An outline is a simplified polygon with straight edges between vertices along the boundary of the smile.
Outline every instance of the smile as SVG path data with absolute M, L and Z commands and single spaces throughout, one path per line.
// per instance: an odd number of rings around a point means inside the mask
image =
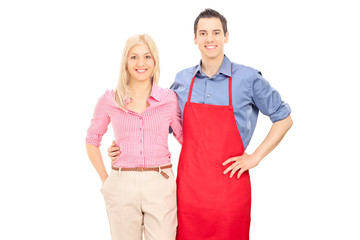
M 135 68 L 136 72 L 141 73 L 143 73 L 147 71 L 147 69 L 136 69 Z
M 205 48 L 208 49 L 214 49 L 218 46 L 214 45 L 206 45 Z

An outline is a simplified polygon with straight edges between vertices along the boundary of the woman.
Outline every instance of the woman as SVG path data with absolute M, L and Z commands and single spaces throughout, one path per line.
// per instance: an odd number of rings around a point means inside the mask
M 89 158 L 99 175 L 103 183 L 101 188 L 105 201 L 110 225 L 112 240 L 123 239 L 129 240 L 136 239 L 141 239 L 143 224 L 145 240 L 166 240 L 175 239 L 177 221 L 176 210 L 176 185 L 170 162 L 170 154 L 168 150 L 167 141 L 169 126 L 173 129 L 174 135 L 178 141 L 182 144 L 182 132 L 180 110 L 178 106 L 176 94 L 168 89 L 163 89 L 157 86 L 160 73 L 158 50 L 154 42 L 148 34 L 134 36 L 128 39 L 123 52 L 120 77 L 115 91 L 107 90 L 100 98 L 95 108 L 94 115 L 87 133 L 86 146 Z M 102 137 L 111 121 L 114 132 L 116 145 L 120 147 L 121 153 L 117 160 L 113 161 L 111 173 L 107 174 L 99 148 Z

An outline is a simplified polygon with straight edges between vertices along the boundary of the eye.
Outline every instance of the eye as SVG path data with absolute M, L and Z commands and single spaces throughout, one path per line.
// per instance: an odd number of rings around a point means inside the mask
M 131 56 L 130 59 L 134 59 L 132 60 L 136 59 L 136 56 Z
M 207 34 L 203 32 L 202 32 L 198 35 L 205 36 Z
M 150 59 L 153 58 L 149 55 L 145 56 L 146 59 Z
M 215 32 L 215 35 L 219 35 L 221 33 L 219 32 Z

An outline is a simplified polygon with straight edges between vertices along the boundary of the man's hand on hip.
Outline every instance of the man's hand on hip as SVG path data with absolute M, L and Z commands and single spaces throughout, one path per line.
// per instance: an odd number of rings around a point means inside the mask
M 116 145 L 115 141 L 113 141 L 111 146 L 109 147 L 107 151 L 108 151 L 108 155 L 112 161 L 112 163 L 118 158 L 121 152 L 119 147 L 117 146 Z
M 239 179 L 242 173 L 248 170 L 257 166 L 261 159 L 253 154 L 250 155 L 246 153 L 245 153 L 241 156 L 232 157 L 223 162 L 224 166 L 230 163 L 233 163 L 222 173 L 226 174 L 231 171 L 230 176 L 231 179 L 238 170 L 237 177 Z

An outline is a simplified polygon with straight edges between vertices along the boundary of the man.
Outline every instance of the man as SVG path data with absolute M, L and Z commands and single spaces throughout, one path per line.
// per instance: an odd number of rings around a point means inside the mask
M 261 160 L 275 148 L 292 125 L 291 112 L 289 106 L 282 101 L 279 93 L 270 86 L 257 70 L 231 62 L 224 54 L 224 44 L 228 42 L 229 35 L 225 17 L 211 9 L 205 9 L 196 19 L 194 25 L 195 42 L 201 53 L 201 60 L 199 65 L 183 70 L 176 75 L 175 81 L 171 87 L 177 94 L 182 114 L 184 138 L 179 161 L 177 179 L 178 209 L 178 240 L 192 239 L 199 240 L 203 239 L 226 240 L 238 239 L 243 240 L 249 239 L 251 199 L 251 188 L 248 170 L 258 165 Z M 264 140 L 252 154 L 245 153 L 255 128 L 259 110 L 264 114 L 269 116 L 273 124 L 267 136 Z M 118 152 L 113 153 L 115 148 L 109 147 L 109 157 L 114 157 Z

